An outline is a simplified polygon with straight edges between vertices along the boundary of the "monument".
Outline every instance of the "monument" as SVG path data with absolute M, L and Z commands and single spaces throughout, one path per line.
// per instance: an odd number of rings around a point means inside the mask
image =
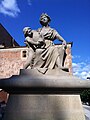
M 66 54 L 65 50 L 67 46 L 65 41 L 59 34 L 56 30 L 51 28 L 49 24 L 51 20 L 51 18 L 46 14 L 42 14 L 40 18 L 40 22 L 42 26 L 42 27 L 37 30 L 33 30 L 29 27 L 25 27 L 23 30 L 25 37 L 25 42 L 28 47 L 28 51 L 31 51 L 32 54 L 28 53 L 28 58 L 24 66 L 24 69 L 20 70 L 20 75 L 14 76 L 14 74 L 11 78 L 0 80 L 0 88 L 1 88 L 10 94 L 7 105 L 5 113 L 3 120 L 85 120 L 84 112 L 83 109 L 80 98 L 80 94 L 83 90 L 88 89 L 90 88 L 90 81 L 84 81 L 74 76 L 69 74 L 68 69 L 69 68 L 64 67 L 64 62 Z M 56 38 L 62 42 L 62 46 L 58 47 L 53 44 L 53 42 Z

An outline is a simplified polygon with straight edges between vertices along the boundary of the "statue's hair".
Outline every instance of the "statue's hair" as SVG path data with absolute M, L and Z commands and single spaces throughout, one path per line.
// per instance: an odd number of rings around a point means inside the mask
M 23 30 L 24 36 L 28 30 L 28 29 L 32 29 L 29 27 L 24 27 Z
M 45 13 L 42 13 L 40 17 L 40 21 L 42 17 L 45 16 L 48 18 L 48 19 L 50 23 L 51 19 L 49 15 Z

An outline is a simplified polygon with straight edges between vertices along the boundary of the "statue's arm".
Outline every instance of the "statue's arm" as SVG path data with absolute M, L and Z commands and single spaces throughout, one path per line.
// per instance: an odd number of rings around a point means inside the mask
M 33 38 L 27 37 L 26 36 L 25 41 L 28 42 L 30 44 L 35 45 L 39 45 L 39 44 L 38 40 L 37 42 L 33 41 Z
M 55 30 L 54 33 L 55 31 L 55 35 L 56 39 L 60 40 L 64 46 L 65 44 L 66 46 L 66 42 L 62 36 Z

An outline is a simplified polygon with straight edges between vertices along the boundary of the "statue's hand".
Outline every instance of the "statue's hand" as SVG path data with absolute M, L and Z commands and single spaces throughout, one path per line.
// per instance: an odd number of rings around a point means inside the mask
M 65 42 L 64 40 L 62 44 L 65 49 L 67 48 L 66 40 Z
M 27 47 L 28 45 L 28 49 L 30 47 L 29 43 L 25 40 L 24 42 L 26 45 Z
M 25 39 L 24 43 L 27 45 L 28 43 Z

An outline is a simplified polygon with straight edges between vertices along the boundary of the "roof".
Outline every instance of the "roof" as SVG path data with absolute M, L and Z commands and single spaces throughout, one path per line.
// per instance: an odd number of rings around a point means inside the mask
M 7 47 L 11 47 L 20 46 L 13 38 L 3 26 L 0 22 L 0 48 Z

